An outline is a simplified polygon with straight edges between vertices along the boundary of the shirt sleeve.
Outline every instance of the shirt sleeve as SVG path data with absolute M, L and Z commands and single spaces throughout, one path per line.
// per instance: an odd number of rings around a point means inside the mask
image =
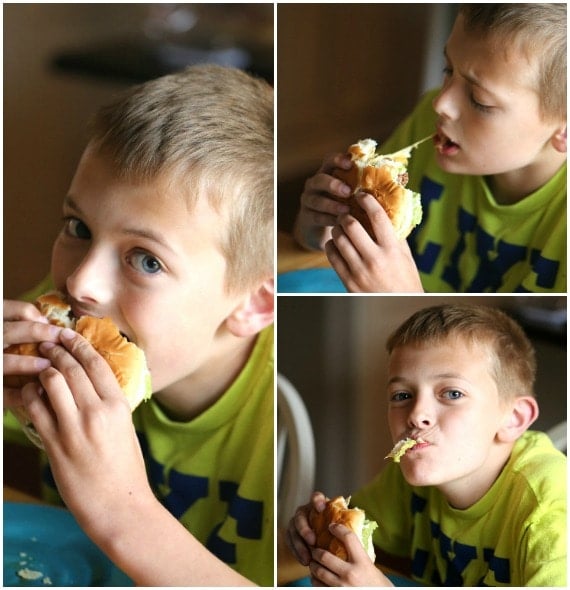
M 561 501 L 559 506 L 550 507 L 543 512 L 542 516 L 530 524 L 525 531 L 521 540 L 521 550 L 519 566 L 521 570 L 520 577 L 525 586 L 540 587 L 567 587 L 567 567 L 566 518 L 566 510 Z

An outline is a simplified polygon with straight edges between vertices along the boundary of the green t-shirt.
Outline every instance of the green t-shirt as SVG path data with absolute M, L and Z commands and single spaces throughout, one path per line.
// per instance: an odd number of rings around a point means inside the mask
M 225 394 L 212 406 L 190 422 L 185 423 L 170 421 L 153 398 L 139 406 L 133 416 L 146 461 L 150 482 L 158 498 L 181 523 L 214 554 L 241 574 L 260 585 L 272 586 L 274 582 L 273 479 L 273 326 L 260 333 L 256 346 L 245 368 Z
M 477 586 L 566 586 L 566 456 L 554 448 L 549 438 L 544 433 L 528 431 L 518 440 L 508 461 L 501 474 L 483 498 L 466 510 L 453 509 L 435 487 L 411 487 L 404 479 L 399 465 L 391 463 L 369 484 L 352 496 L 352 504 L 365 510 L 368 516 L 380 523 L 373 540 L 375 544 L 390 555 L 411 558 L 413 579 L 428 585 Z
M 421 193 L 424 219 L 408 240 L 426 292 L 507 292 L 566 293 L 566 164 L 542 187 L 519 202 L 511 205 L 501 205 L 496 202 L 484 177 L 452 174 L 442 171 L 437 164 L 433 144 L 426 142 L 413 151 L 408 167 L 410 188 Z M 382 153 L 390 153 L 429 135 L 435 131 L 436 116 L 431 105 L 436 92 L 429 92 L 410 115 L 381 148 Z

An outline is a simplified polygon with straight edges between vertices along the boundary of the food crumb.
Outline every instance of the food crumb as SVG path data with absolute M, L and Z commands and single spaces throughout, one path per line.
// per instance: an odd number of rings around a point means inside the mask
M 31 580 L 29 581 L 37 580 L 43 577 L 43 572 L 38 571 L 27 568 L 23 568 L 17 571 L 17 575 L 21 578 L 25 580 Z

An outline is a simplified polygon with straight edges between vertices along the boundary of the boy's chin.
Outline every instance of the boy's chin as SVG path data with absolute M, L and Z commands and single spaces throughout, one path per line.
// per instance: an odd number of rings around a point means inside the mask
M 453 174 L 472 175 L 476 173 L 471 169 L 468 164 L 464 163 L 461 158 L 455 157 L 452 158 L 436 152 L 436 160 L 439 167 L 445 172 Z
M 441 477 L 438 477 L 434 470 L 430 469 L 426 466 L 412 465 L 407 465 L 402 462 L 401 464 L 401 468 L 404 478 L 409 485 L 416 487 L 435 486 L 442 483 Z

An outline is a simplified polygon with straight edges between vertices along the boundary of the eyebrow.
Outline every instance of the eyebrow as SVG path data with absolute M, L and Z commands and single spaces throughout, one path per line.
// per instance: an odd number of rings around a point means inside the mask
M 462 77 L 472 84 L 480 88 L 484 91 L 494 96 L 496 96 L 494 92 L 488 88 L 483 85 L 475 76 L 465 73 L 461 73 Z M 443 54 L 447 61 L 451 62 L 450 58 L 447 51 L 447 45 L 445 45 L 443 50 Z
M 174 253 L 174 249 L 168 243 L 161 234 L 149 228 L 128 227 L 121 229 L 121 233 L 127 235 L 140 237 L 154 242 Z M 84 217 L 85 215 L 81 208 L 75 201 L 71 195 L 67 194 L 64 198 L 64 205 L 72 209 L 80 215 Z
M 445 372 L 429 376 L 430 379 L 458 379 L 466 381 L 465 377 L 458 373 L 452 372 Z M 401 376 L 394 376 L 388 380 L 388 384 L 399 383 L 406 383 L 410 380 L 405 377 Z

